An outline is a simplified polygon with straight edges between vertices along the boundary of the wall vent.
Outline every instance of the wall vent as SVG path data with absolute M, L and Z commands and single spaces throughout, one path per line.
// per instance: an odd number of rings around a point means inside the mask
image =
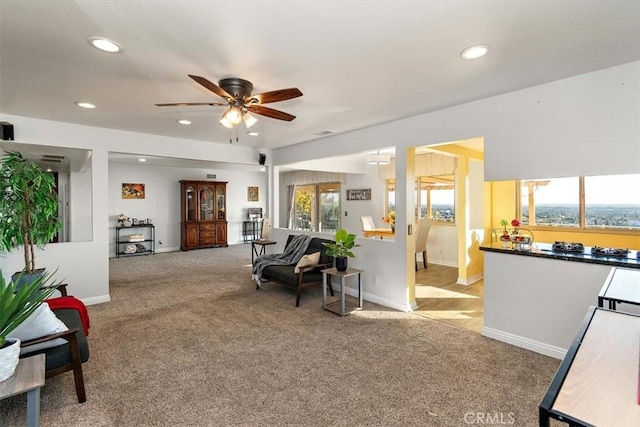
M 216 179 L 216 174 L 211 174 L 209 173 L 206 175 L 207 179 Z
M 41 161 L 45 162 L 58 163 L 62 163 L 66 158 L 65 156 L 45 154 L 41 156 Z
M 330 130 L 326 130 L 317 133 L 314 135 L 321 136 L 325 136 L 333 133 L 335 132 Z

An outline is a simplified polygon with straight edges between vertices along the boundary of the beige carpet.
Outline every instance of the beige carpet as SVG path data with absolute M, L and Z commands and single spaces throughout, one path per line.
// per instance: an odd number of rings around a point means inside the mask
M 321 309 L 321 289 L 306 289 L 299 308 L 294 308 L 295 296 L 291 291 L 268 283 L 258 292 L 250 279 L 250 246 L 241 245 L 224 248 L 110 260 L 112 302 L 89 307 L 92 326 L 90 337 L 91 359 L 84 365 L 88 402 L 78 405 L 70 372 L 47 380 L 41 394 L 41 426 L 363 426 L 451 426 L 474 425 L 475 414 L 510 414 L 517 426 L 537 426 L 538 405 L 558 366 L 559 361 L 483 337 L 476 333 L 412 314 L 393 311 L 365 302 L 365 309 L 343 319 Z M 0 425 L 23 426 L 26 406 L 24 395 L 0 401 Z

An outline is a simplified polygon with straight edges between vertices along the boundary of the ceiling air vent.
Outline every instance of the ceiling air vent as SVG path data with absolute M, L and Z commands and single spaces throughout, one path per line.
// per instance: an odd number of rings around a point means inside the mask
M 44 154 L 41 158 L 41 161 L 45 162 L 58 163 L 62 163 L 66 158 L 65 156 L 55 155 Z
M 316 133 L 315 135 L 320 136 L 325 136 L 334 133 L 334 131 L 327 130 Z

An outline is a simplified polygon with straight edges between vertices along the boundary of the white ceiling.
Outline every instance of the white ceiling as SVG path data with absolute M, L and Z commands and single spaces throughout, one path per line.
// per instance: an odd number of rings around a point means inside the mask
M 181 102 L 217 102 L 221 99 L 188 78 L 187 74 L 201 75 L 214 82 L 231 75 L 253 81 L 255 93 L 296 86 L 304 93 L 304 97 L 267 105 L 298 116 L 292 123 L 259 116 L 258 137 L 248 137 L 241 125 L 238 144 L 271 149 L 316 139 L 319 131 L 345 132 L 640 59 L 640 1 L 154 1 L 22 1 L 0 0 L 0 113 L 224 143 L 229 141 L 229 131 L 217 123 L 223 107 L 154 107 L 154 103 Z M 107 54 L 92 48 L 86 40 L 93 36 L 109 37 L 124 46 L 123 54 Z M 492 45 L 491 55 L 477 61 L 462 61 L 460 50 L 478 42 Z M 82 110 L 73 101 L 90 101 L 99 107 L 94 110 Z M 177 118 L 191 119 L 192 126 L 178 125 Z

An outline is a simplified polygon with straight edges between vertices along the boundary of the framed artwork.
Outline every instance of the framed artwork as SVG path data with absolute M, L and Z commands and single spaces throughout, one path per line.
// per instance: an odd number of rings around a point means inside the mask
M 347 200 L 356 200 L 354 201 L 363 200 L 371 200 L 371 188 L 367 189 L 348 189 L 346 190 Z
M 145 199 L 145 184 L 133 183 L 122 183 L 122 199 Z
M 251 202 L 255 202 L 259 201 L 259 187 L 255 186 L 249 186 L 248 189 L 248 198 L 247 200 Z

